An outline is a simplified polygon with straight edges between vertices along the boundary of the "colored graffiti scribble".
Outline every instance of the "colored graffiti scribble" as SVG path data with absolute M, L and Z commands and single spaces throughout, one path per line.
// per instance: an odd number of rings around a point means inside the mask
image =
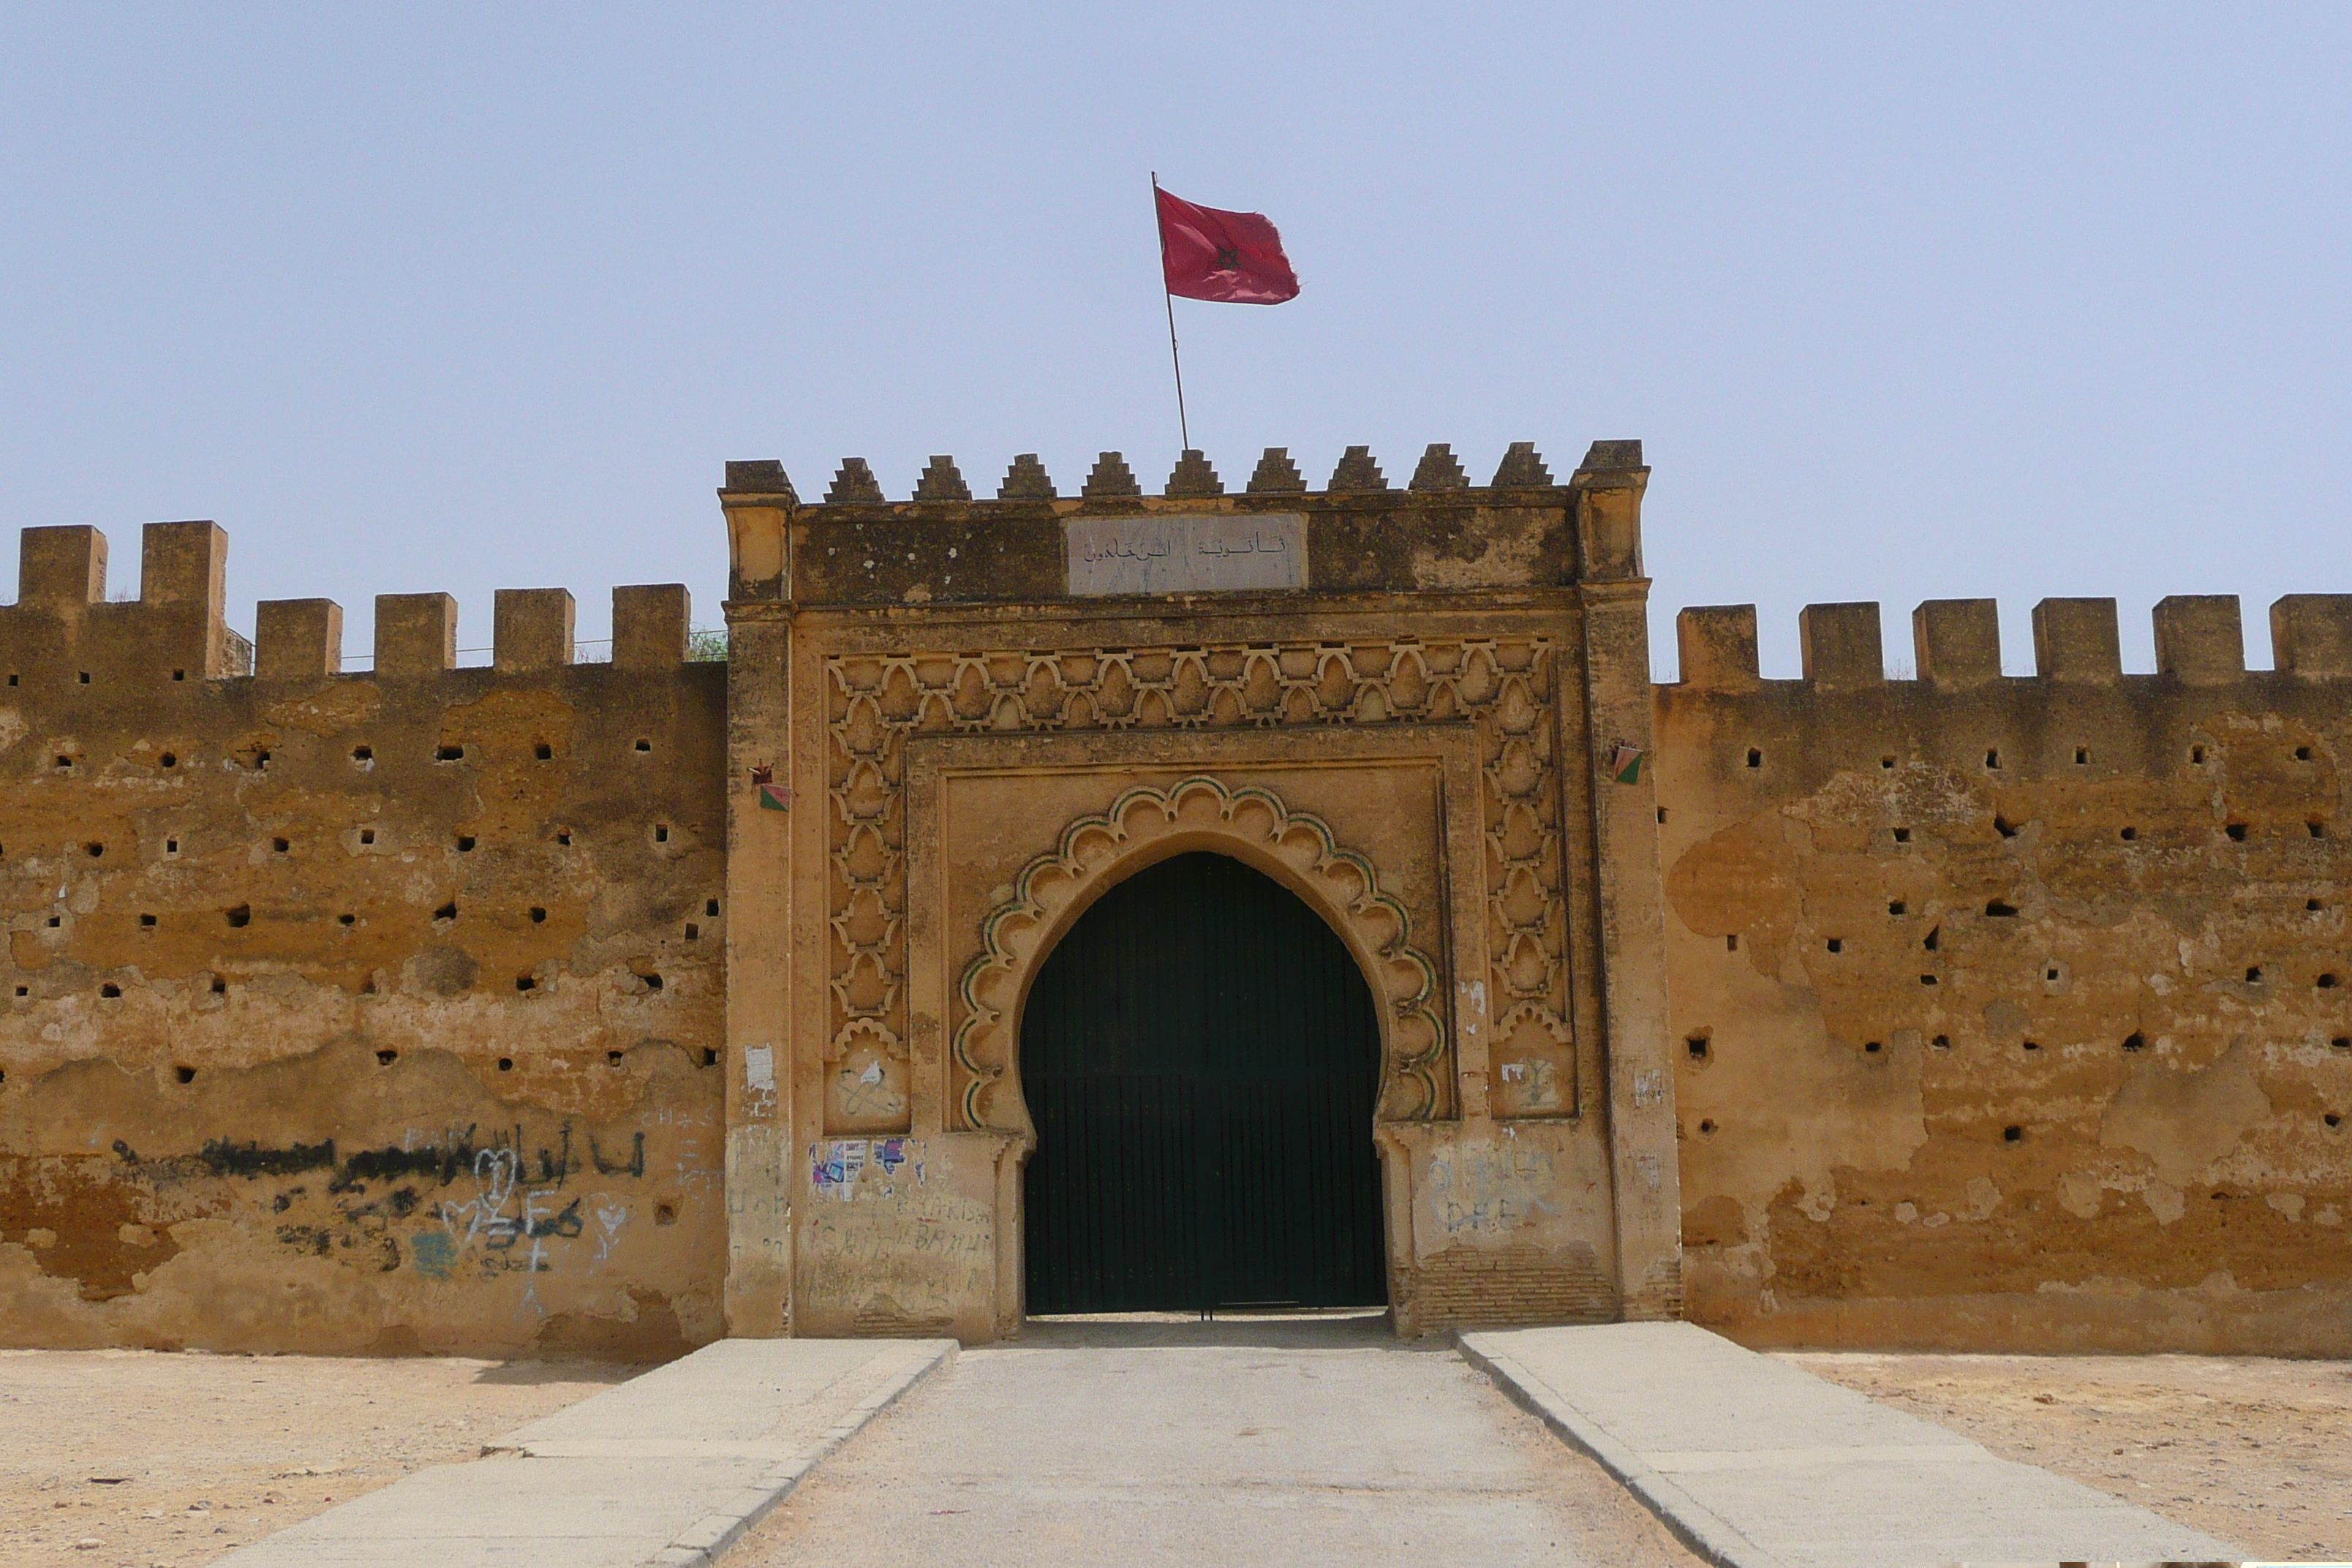
M 157 1186 L 226 1177 L 256 1181 L 318 1173 L 327 1179 L 277 1184 L 269 1202 L 279 1245 L 310 1257 L 375 1258 L 385 1273 L 411 1268 L 418 1279 L 437 1282 L 615 1266 L 624 1233 L 639 1208 L 633 1197 L 608 1190 L 581 1191 L 573 1184 L 592 1173 L 612 1184 L 651 1178 L 716 1194 L 720 1176 L 709 1156 L 709 1133 L 715 1118 L 664 1109 L 652 1119 L 672 1133 L 673 1152 L 654 1170 L 645 1130 L 576 1138 L 573 1123 L 562 1122 L 544 1143 L 527 1144 L 523 1124 L 487 1131 L 478 1124 L 412 1131 L 398 1143 L 344 1151 L 332 1140 L 268 1148 L 255 1141 L 213 1140 L 199 1153 L 148 1161 L 119 1142 L 116 1154 Z M 873 1157 L 888 1173 L 906 1161 L 903 1140 L 873 1148 Z M 853 1183 L 867 1154 L 863 1142 L 843 1154 L 843 1181 Z M 675 1222 L 675 1205 L 661 1205 L 657 1223 Z M 524 1307 L 538 1310 L 534 1289 L 525 1286 Z
M 414 1266 L 420 1276 L 433 1279 L 451 1279 L 457 1257 L 457 1242 L 446 1232 L 428 1231 L 416 1234 L 411 1239 L 411 1249 Z

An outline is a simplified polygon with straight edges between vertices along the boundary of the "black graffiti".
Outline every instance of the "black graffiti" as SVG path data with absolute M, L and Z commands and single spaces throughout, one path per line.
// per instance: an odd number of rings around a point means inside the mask
M 326 1190 L 336 1194 L 364 1193 L 367 1184 L 411 1177 L 445 1186 L 474 1172 L 478 1156 L 477 1126 L 444 1142 L 415 1148 L 391 1146 L 359 1151 L 342 1161 Z M 144 1163 L 155 1174 L 207 1173 L 214 1176 L 283 1176 L 338 1167 L 337 1142 L 332 1137 L 317 1143 L 293 1142 L 282 1148 L 262 1146 L 257 1141 L 223 1138 L 205 1142 L 199 1155 Z M 589 1163 L 599 1175 L 643 1178 L 646 1171 L 646 1133 L 634 1131 L 626 1158 L 609 1156 L 593 1134 L 588 1137 Z M 536 1150 L 539 1182 L 561 1187 L 577 1172 L 572 1122 L 562 1125 L 558 1145 Z M 490 1147 L 521 1150 L 524 1131 L 518 1125 L 509 1135 L 502 1131 Z M 128 1142 L 117 1140 L 112 1150 L 128 1163 L 143 1163 Z
M 541 1181 L 560 1186 L 570 1175 L 572 1161 L 572 1124 L 567 1121 L 561 1129 L 562 1153 L 559 1157 L 544 1147 L 538 1151 Z M 520 1130 L 518 1126 L 518 1148 L 520 1142 Z
M 289 1175 L 320 1168 L 331 1168 L 336 1163 L 335 1142 L 331 1138 L 317 1144 L 294 1143 L 283 1149 L 264 1149 L 256 1142 L 249 1142 L 240 1147 L 229 1139 L 207 1141 L 198 1156 L 215 1176 Z
M 625 1162 L 607 1161 L 592 1133 L 589 1140 L 592 1163 L 598 1174 L 612 1175 L 625 1173 L 642 1179 L 646 1171 L 645 1135 L 641 1130 L 633 1135 L 633 1155 Z
M 277 1237 L 280 1243 L 298 1251 L 309 1252 L 320 1257 L 326 1257 L 333 1247 L 335 1238 L 331 1232 L 320 1226 L 299 1225 L 288 1225 L 278 1227 Z M 344 1243 L 347 1247 L 349 1243 L 347 1238 Z
M 475 1158 L 474 1127 L 469 1126 L 461 1139 L 446 1144 L 411 1149 L 392 1146 L 357 1152 L 347 1161 L 329 1190 L 339 1193 L 361 1191 L 366 1182 L 389 1180 L 407 1176 L 427 1177 L 445 1186 L 473 1168 Z

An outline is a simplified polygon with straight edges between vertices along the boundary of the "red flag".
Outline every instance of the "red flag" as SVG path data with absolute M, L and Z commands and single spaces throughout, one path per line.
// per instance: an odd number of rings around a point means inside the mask
M 1278 231 L 1263 215 L 1219 210 L 1190 204 L 1155 186 L 1166 289 L 1169 294 L 1207 301 L 1275 305 L 1296 298 L 1300 285 L 1281 247 Z

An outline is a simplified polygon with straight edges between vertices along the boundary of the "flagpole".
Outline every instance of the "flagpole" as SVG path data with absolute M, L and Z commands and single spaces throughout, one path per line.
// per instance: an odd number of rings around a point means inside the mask
M 1154 202 L 1155 226 L 1160 234 L 1163 262 L 1163 300 L 1167 311 L 1174 381 L 1180 417 L 1180 432 L 1182 451 L 1190 451 L 1189 429 L 1185 408 L 1176 331 L 1172 310 L 1172 294 L 1165 288 L 1166 238 L 1158 206 L 1159 187 L 1155 170 L 1151 175 Z

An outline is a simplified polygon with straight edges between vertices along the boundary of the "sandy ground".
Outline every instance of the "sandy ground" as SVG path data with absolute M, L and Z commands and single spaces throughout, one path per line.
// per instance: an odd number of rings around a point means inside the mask
M 125 1351 L 76 1352 L 0 1351 L 0 1564 L 68 1562 L 98 1568 L 206 1564 L 236 1548 L 426 1465 L 477 1457 L 483 1440 L 600 1391 L 639 1369 L 588 1363 L 236 1356 Z
M 1967 1435 L 2003 1458 L 2037 1464 L 2264 1556 L 2302 1561 L 2352 1560 L 2352 1362 L 2203 1356 L 2019 1356 L 1812 1352 L 1784 1355 L 1796 1365 Z

